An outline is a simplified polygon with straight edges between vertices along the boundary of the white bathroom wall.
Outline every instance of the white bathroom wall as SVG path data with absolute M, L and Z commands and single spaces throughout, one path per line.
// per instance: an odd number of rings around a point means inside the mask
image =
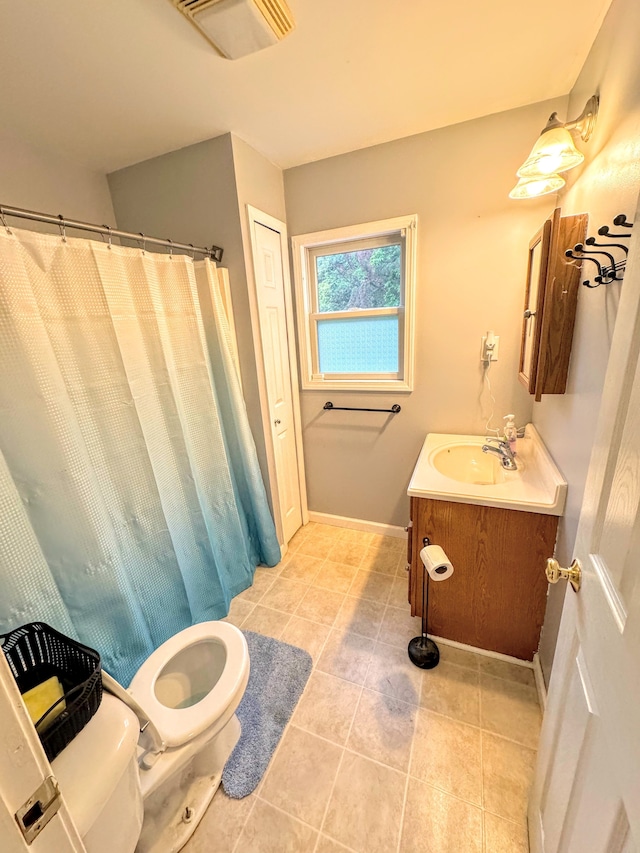
M 62 214 L 67 217 L 93 222 L 115 225 L 115 218 L 105 175 L 92 171 L 52 154 L 45 149 L 15 137 L 6 128 L 0 130 L 0 203 L 47 213 Z M 51 230 L 48 226 L 13 219 L 12 223 L 17 227 L 26 227 L 42 230 Z
M 493 426 L 501 426 L 503 414 L 514 411 L 519 425 L 531 420 L 531 400 L 517 378 L 528 242 L 553 208 L 555 199 L 548 197 L 528 203 L 511 201 L 507 194 L 515 182 L 515 173 L 553 109 L 563 114 L 567 101 L 560 99 L 505 112 L 294 168 L 285 171 L 285 194 L 290 235 L 415 213 L 419 214 L 415 384 L 413 393 L 303 392 L 302 401 L 305 458 L 310 510 L 405 526 L 408 518 L 407 484 L 426 433 L 431 432 L 483 434 L 490 407 L 480 360 L 481 336 L 491 328 L 500 338 L 500 356 L 490 375 L 496 402 Z M 366 413 L 322 412 L 326 399 L 345 406 L 402 406 L 401 414 L 391 417 Z
M 572 118 L 580 114 L 587 99 L 594 93 L 600 93 L 600 112 L 591 141 L 578 144 L 585 155 L 584 165 L 568 174 L 568 183 L 558 199 L 564 214 L 589 212 L 589 234 L 596 235 L 599 225 L 610 224 L 615 214 L 624 213 L 632 220 L 636 208 L 640 186 L 640 54 L 637 47 L 640 34 L 640 4 L 626 0 L 614 0 L 570 97 L 568 117 Z M 594 290 L 580 289 L 567 392 L 564 396 L 547 396 L 533 409 L 533 421 L 569 484 L 567 508 L 559 528 L 557 557 L 564 566 L 571 561 L 584 487 L 595 431 L 610 346 L 622 284 L 615 284 Z M 566 585 L 551 586 L 540 648 L 541 663 L 546 679 L 550 673 Z M 585 268 L 585 276 L 593 277 Z

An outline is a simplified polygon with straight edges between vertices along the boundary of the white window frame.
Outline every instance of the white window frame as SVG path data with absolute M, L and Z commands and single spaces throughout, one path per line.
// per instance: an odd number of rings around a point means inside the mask
M 292 242 L 300 359 L 300 377 L 302 390 L 413 391 L 414 339 L 414 309 L 415 299 L 417 214 L 380 221 L 294 236 Z M 384 238 L 403 238 L 403 271 L 399 309 L 393 308 L 318 313 L 317 286 L 312 263 L 323 248 L 335 247 L 340 252 L 340 244 L 363 243 L 360 248 L 367 248 L 363 241 L 370 241 L 372 246 L 384 245 Z M 360 318 L 390 315 L 397 315 L 399 320 L 399 370 L 397 374 L 323 374 L 319 373 L 317 325 L 319 319 L 343 318 L 350 315 Z

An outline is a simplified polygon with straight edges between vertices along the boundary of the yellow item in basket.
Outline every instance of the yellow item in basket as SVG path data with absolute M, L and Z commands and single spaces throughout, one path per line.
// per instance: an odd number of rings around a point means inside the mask
M 66 708 L 66 703 L 63 698 L 64 692 L 61 683 L 55 675 L 40 684 L 24 693 L 22 697 L 34 725 L 58 700 L 62 699 L 45 719 L 40 727 L 40 731 L 46 729 Z

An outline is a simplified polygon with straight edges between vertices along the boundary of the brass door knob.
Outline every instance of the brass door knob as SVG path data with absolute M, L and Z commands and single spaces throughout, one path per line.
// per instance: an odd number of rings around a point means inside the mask
M 561 579 L 567 579 L 575 592 L 579 591 L 581 584 L 582 568 L 578 559 L 574 559 L 569 568 L 565 569 L 553 558 L 548 558 L 546 565 L 546 576 L 549 583 L 556 583 Z

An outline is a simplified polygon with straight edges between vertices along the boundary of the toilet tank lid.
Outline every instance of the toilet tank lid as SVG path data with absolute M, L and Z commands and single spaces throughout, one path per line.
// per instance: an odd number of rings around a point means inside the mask
M 99 710 L 76 737 L 52 762 L 52 768 L 72 817 L 81 836 L 85 836 L 113 794 L 129 763 L 135 759 L 140 725 L 135 715 L 125 704 L 105 692 Z

